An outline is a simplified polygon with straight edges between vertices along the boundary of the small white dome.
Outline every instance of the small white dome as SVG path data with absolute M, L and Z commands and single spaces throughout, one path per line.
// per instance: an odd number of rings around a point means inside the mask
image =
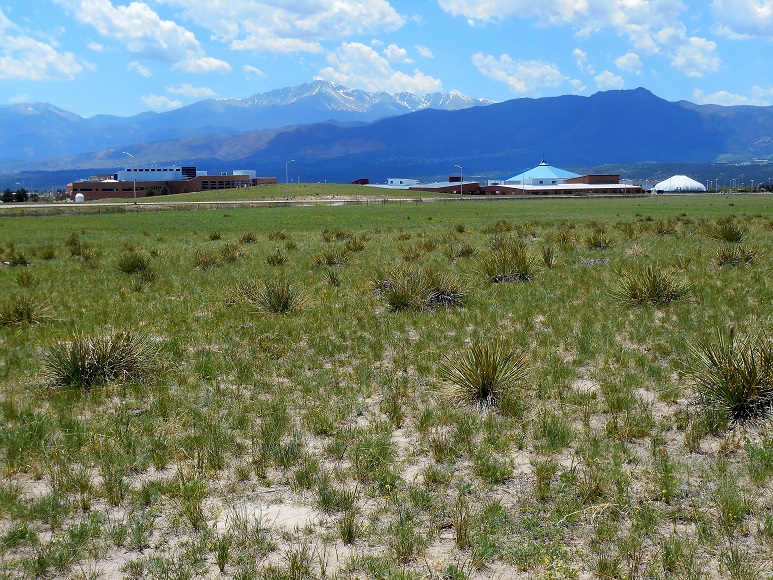
M 676 175 L 660 182 L 654 186 L 653 191 L 659 191 L 674 192 L 678 191 L 691 192 L 706 192 L 706 186 L 684 175 Z
M 81 193 L 77 193 L 75 196 L 75 202 L 84 202 L 85 200 L 85 198 L 83 194 Z

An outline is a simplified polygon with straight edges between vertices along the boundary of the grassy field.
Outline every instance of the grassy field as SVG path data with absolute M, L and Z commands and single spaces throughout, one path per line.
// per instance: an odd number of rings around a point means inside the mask
M 769 196 L 661 196 L 645 199 L 496 201 L 250 209 L 0 218 L 0 577 L 157 578 L 445 578 L 771 578 L 773 566 L 773 427 L 766 415 L 773 404 L 773 348 L 771 341 L 773 198 Z

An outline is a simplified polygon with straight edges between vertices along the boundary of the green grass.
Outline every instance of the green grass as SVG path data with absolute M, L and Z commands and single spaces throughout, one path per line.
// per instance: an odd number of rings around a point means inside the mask
M 301 197 L 360 194 L 364 190 L 294 183 L 290 206 L 106 213 L 95 205 L 68 207 L 63 215 L 14 217 L 0 210 L 0 249 L 8 264 L 0 265 L 0 312 L 10 312 L 0 330 L 0 577 L 98 576 L 98 570 L 117 570 L 130 577 L 318 577 L 367 578 L 476 577 L 494 569 L 503 577 L 651 576 L 700 577 L 715 571 L 742 578 L 769 569 L 773 505 L 766 491 L 773 473 L 771 426 L 764 397 L 753 398 L 727 430 L 735 405 L 706 395 L 700 379 L 743 387 L 753 371 L 762 376 L 763 341 L 744 342 L 744 337 L 770 336 L 773 199 L 767 196 L 664 196 L 634 199 L 411 201 L 318 207 L 301 203 Z M 690 285 L 689 300 L 647 300 L 648 307 L 622 307 L 612 294 L 623 272 L 640 272 L 650 263 Z M 494 283 L 481 270 L 482 261 L 502 250 L 528 258 L 529 283 Z M 405 287 L 418 286 L 413 308 L 394 308 L 385 294 L 398 272 Z M 207 194 L 257 196 L 285 203 L 282 185 L 271 189 Z M 711 239 L 720 223 L 743 230 L 743 244 Z M 718 267 L 717 245 L 755 251 Z M 301 302 L 282 315 L 263 298 L 268 288 L 280 305 L 292 294 Z M 739 328 L 736 338 L 719 343 L 712 328 Z

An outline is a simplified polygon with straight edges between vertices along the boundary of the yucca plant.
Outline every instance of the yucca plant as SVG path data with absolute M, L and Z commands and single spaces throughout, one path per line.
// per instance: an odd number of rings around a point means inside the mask
M 0 326 L 19 326 L 37 324 L 49 318 L 46 306 L 42 304 L 33 297 L 26 294 L 12 296 L 0 306 Z
M 422 270 L 410 268 L 402 268 L 394 270 L 378 272 L 375 277 L 374 286 L 377 292 L 383 296 L 391 310 L 395 312 L 406 310 L 418 311 L 423 310 L 430 310 L 440 307 L 462 307 L 467 297 L 456 279 L 450 276 L 431 269 Z
M 723 244 L 715 250 L 714 259 L 716 265 L 720 266 L 729 265 L 733 266 L 746 265 L 752 265 L 757 261 L 758 251 L 757 247 L 753 246 L 730 244 Z
M 773 404 L 773 345 L 769 339 L 763 335 L 749 335 L 737 336 L 732 328 L 727 334 L 717 330 L 716 343 L 698 342 L 690 345 L 691 360 L 687 367 L 687 373 L 693 381 L 703 404 L 727 417 L 730 422 L 737 423 L 767 415 Z
M 709 228 L 709 236 L 713 239 L 733 243 L 740 243 L 746 238 L 746 231 L 739 226 L 733 221 L 729 219 L 722 219 Z
M 47 351 L 44 363 L 44 373 L 54 386 L 69 386 L 87 389 L 95 385 L 116 381 L 130 380 L 141 381 L 147 379 L 156 368 L 157 350 L 149 338 L 131 331 L 106 331 L 91 335 L 77 333 L 73 334 L 68 341 L 57 343 Z
M 557 256 L 555 251 L 552 246 L 544 246 L 542 249 L 542 259 L 544 266 L 550 269 L 554 268 L 557 262 Z
M 150 258 L 144 253 L 135 250 L 131 250 L 123 253 L 119 258 L 117 264 L 118 270 L 128 275 L 139 274 L 152 268 Z
M 255 308 L 269 312 L 280 314 L 290 313 L 301 308 L 306 300 L 302 292 L 295 287 L 290 281 L 280 279 L 260 283 L 248 282 L 242 285 L 238 292 L 242 301 Z
M 689 283 L 649 263 L 644 269 L 630 270 L 619 274 L 618 288 L 610 293 L 613 298 L 621 304 L 630 305 L 664 305 L 687 296 L 692 291 Z
M 517 281 L 530 281 L 535 272 L 535 262 L 524 245 L 507 244 L 491 251 L 480 260 L 479 268 L 485 278 L 493 283 L 499 283 Z
M 586 237 L 586 244 L 589 249 L 607 250 L 611 245 L 611 239 L 603 229 L 595 229 Z
M 438 371 L 439 378 L 446 382 L 443 392 L 454 401 L 468 403 L 484 408 L 496 407 L 502 399 L 510 393 L 526 377 L 526 356 L 515 353 L 504 343 L 497 341 L 490 342 L 474 342 L 462 352 L 454 354 L 442 363 Z

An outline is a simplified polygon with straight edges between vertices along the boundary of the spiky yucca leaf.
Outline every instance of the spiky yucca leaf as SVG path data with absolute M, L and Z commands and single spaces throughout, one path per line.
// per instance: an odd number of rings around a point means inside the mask
M 692 291 L 689 283 L 649 263 L 644 269 L 630 270 L 619 274 L 620 278 L 618 288 L 610 292 L 611 296 L 621 304 L 632 305 L 664 305 L 687 296 Z
M 73 386 L 87 389 L 94 385 L 115 381 L 130 380 L 143 381 L 151 375 L 156 366 L 157 358 L 157 350 L 151 341 L 143 335 L 128 331 L 107 331 L 91 335 L 77 333 L 73 334 L 69 341 L 56 343 L 47 353 L 44 363 L 44 373 L 54 386 Z
M 717 331 L 716 343 L 698 342 L 690 345 L 691 360 L 687 372 L 694 382 L 703 403 L 722 413 L 732 422 L 736 423 L 763 416 L 769 412 L 773 403 L 773 344 L 763 335 L 752 335 L 736 336 L 732 328 L 727 334 Z
M 290 313 L 301 308 L 306 301 L 302 292 L 289 281 L 288 280 L 271 280 L 264 282 L 258 290 L 253 304 L 266 311 L 278 314 Z
M 439 378 L 447 382 L 444 392 L 455 401 L 470 403 L 482 407 L 495 407 L 526 375 L 526 360 L 524 354 L 517 354 L 499 341 L 492 342 L 474 342 L 465 351 L 448 358 L 440 367 L 438 373 Z

